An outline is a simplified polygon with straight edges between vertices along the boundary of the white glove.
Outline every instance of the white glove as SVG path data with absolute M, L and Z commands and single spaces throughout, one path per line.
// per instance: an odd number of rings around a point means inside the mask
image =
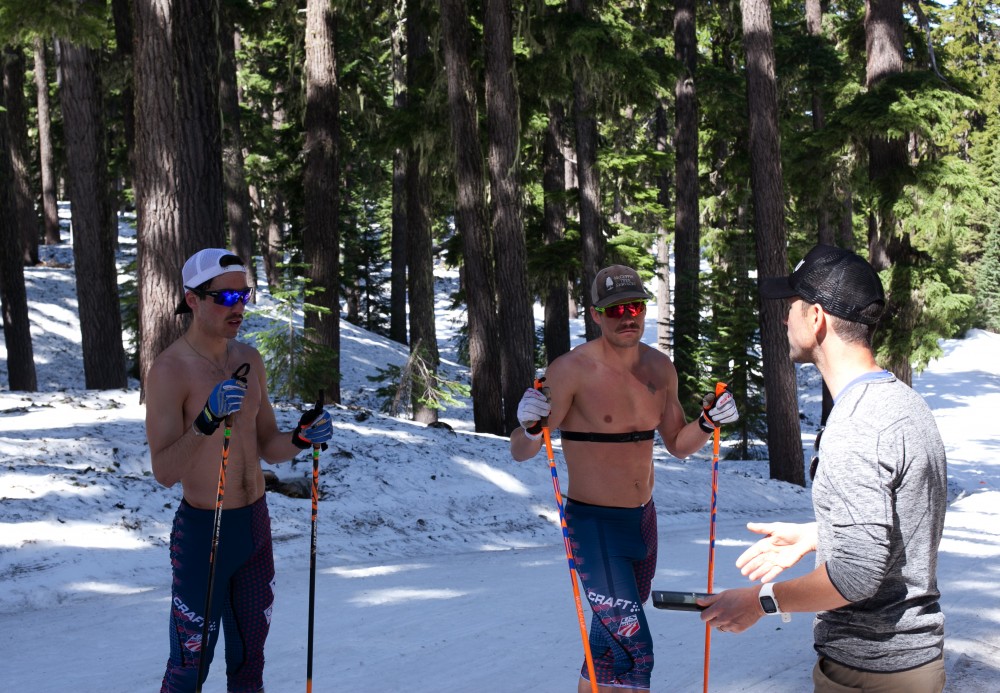
M 551 413 L 551 406 L 545 395 L 537 389 L 529 388 L 525 392 L 517 407 L 517 418 L 525 432 L 527 438 L 534 440 L 541 436 L 541 431 L 533 433 L 527 431 Z
M 713 393 L 706 396 L 703 401 L 705 408 L 699 417 L 699 426 L 706 432 L 712 432 L 723 424 L 733 423 L 739 419 L 739 415 L 735 401 L 731 393 L 727 389 L 716 397 Z

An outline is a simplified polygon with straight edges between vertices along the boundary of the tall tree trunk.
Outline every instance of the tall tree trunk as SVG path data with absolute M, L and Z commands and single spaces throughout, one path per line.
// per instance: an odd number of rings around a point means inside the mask
M 513 50 L 511 0 L 485 0 L 484 39 L 486 47 L 486 103 L 489 144 L 488 163 L 492 205 L 492 224 L 495 237 L 498 315 L 501 326 L 501 377 L 505 434 L 519 426 L 515 406 L 526 387 L 530 386 L 534 378 L 534 324 L 531 295 L 528 290 L 526 272 L 526 247 L 523 223 L 519 159 L 520 127 Z
M 134 0 L 135 36 L 134 78 L 136 93 L 136 143 L 137 253 L 139 296 L 140 372 L 143 379 L 154 357 L 181 334 L 182 322 L 172 316 L 183 292 L 180 268 L 188 256 L 205 247 L 221 247 L 225 241 L 221 165 L 220 120 L 217 92 L 219 81 L 218 66 L 217 5 L 211 0 Z
M 824 172 L 823 189 L 819 198 L 816 212 L 817 232 L 817 241 L 827 245 L 835 245 L 834 230 L 830 222 L 830 212 L 827 201 L 833 198 L 830 188 L 830 178 L 828 173 Z M 822 0 L 806 0 L 805 5 L 806 28 L 809 36 L 818 42 L 822 40 L 822 17 L 823 13 Z M 813 132 L 818 132 L 824 128 L 825 120 L 825 106 L 822 96 L 822 92 L 818 85 L 812 85 L 811 90 Z
M 407 280 L 406 265 L 407 241 L 406 186 L 406 172 L 407 160 L 405 147 L 399 146 L 394 150 L 392 164 L 392 196 L 390 258 L 390 317 L 389 338 L 401 344 L 407 344 L 407 301 L 406 284 Z M 406 49 L 405 33 L 406 29 L 405 12 L 406 0 L 394 0 L 391 39 L 394 110 L 401 113 L 406 107 L 406 68 L 405 53 Z
M 447 77 L 452 147 L 455 161 L 456 205 L 456 226 L 463 240 L 466 285 L 465 289 L 469 318 L 469 351 L 476 432 L 506 435 L 502 407 L 500 354 L 498 339 L 495 284 L 492 241 L 487 223 L 482 154 L 478 130 L 478 109 L 475 83 L 471 73 L 469 53 L 470 47 L 468 14 L 465 0 L 441 0 L 441 23 L 443 35 L 443 48 Z
M 276 187 L 271 193 L 266 202 L 266 212 L 264 216 L 264 222 L 261 227 L 259 240 L 261 247 L 265 273 L 268 285 L 272 289 L 280 287 L 282 279 L 280 265 L 283 260 L 284 235 L 283 230 L 288 222 L 287 206 L 284 193 L 280 188 Z
M 786 243 L 783 188 L 771 16 L 769 0 L 741 0 L 744 46 L 746 54 L 749 137 L 756 245 L 757 266 L 760 277 L 782 276 L 787 272 Z M 767 435 L 771 478 L 804 486 L 804 469 L 797 403 L 795 373 L 788 352 L 782 302 L 760 300 L 761 336 L 768 431 Z
M 436 332 L 434 307 L 433 244 L 431 214 L 430 152 L 418 144 L 425 138 L 419 137 L 414 139 L 405 156 L 406 216 L 405 222 L 409 310 L 410 352 L 423 360 L 429 375 L 427 382 L 415 382 L 411 401 L 414 421 L 429 424 L 438 421 L 438 410 L 428 405 L 431 391 L 437 388 L 437 371 L 440 361 Z M 434 58 L 428 45 L 428 0 L 414 0 L 406 3 L 406 84 L 405 107 L 410 114 L 411 122 L 429 123 L 438 120 L 434 115 L 423 112 L 427 106 L 422 96 L 429 92 L 434 80 Z
M 36 90 L 39 150 L 39 166 L 42 190 L 41 203 L 44 227 L 44 236 L 46 245 L 53 245 L 61 243 L 58 215 L 50 109 L 49 88 L 45 44 L 41 37 L 36 37 L 34 41 L 34 77 Z
M 699 369 L 696 357 L 699 339 L 700 291 L 699 287 L 700 249 L 698 154 L 698 108 L 696 90 L 697 42 L 696 33 L 696 0 L 678 0 L 675 6 L 674 27 L 675 58 L 682 70 L 675 83 L 675 132 L 674 136 L 676 197 L 675 218 L 675 278 L 674 293 L 673 358 L 678 377 L 678 397 L 687 409 L 699 395 L 696 391 Z
M 425 363 L 430 373 L 430 382 L 414 383 L 414 396 L 412 401 L 413 419 L 418 422 L 429 424 L 438 421 L 438 409 L 428 406 L 430 390 L 437 387 L 436 375 L 440 360 L 436 334 L 434 307 L 433 247 L 431 220 L 431 195 L 429 174 L 422 170 L 419 158 L 412 152 L 407 158 L 406 193 L 408 260 L 408 271 L 410 351 L 417 354 Z
M 835 198 L 831 189 L 831 179 L 828 171 L 824 171 L 823 188 L 819 197 L 816 211 L 817 231 L 817 242 L 827 245 L 836 245 L 836 230 L 830 222 L 830 212 L 827 201 Z M 805 7 L 806 26 L 809 36 L 819 43 L 822 39 L 823 0 L 806 0 Z M 813 85 L 811 97 L 813 131 L 819 133 L 825 126 L 825 106 L 822 96 L 822 91 L 818 85 Z M 824 425 L 833 405 L 833 399 L 828 387 L 824 380 L 822 388 L 821 425 Z
M 16 202 L 14 196 L 14 173 L 10 157 L 6 107 L 7 97 L 5 89 L 0 88 L 0 307 L 7 358 L 6 368 L 8 377 L 8 386 L 11 391 L 37 391 L 37 383 L 30 329 L 21 245 L 22 241 L 16 224 L 11 221 L 16 218 Z
M 564 107 L 558 100 L 550 99 L 548 106 L 548 122 L 543 143 L 544 241 L 546 245 L 558 244 L 563 240 L 566 226 L 566 162 L 563 152 L 567 145 L 563 130 L 564 122 Z M 571 344 L 569 324 L 569 278 L 564 263 L 551 261 L 548 265 L 544 306 L 545 310 L 544 339 L 547 364 L 570 350 Z
M 582 249 L 582 293 L 585 308 L 591 307 L 591 287 L 604 259 L 604 239 L 600 200 L 600 183 L 597 165 L 598 133 L 594 95 L 589 91 L 586 63 L 582 56 L 577 56 L 573 61 L 573 115 L 575 127 L 580 230 Z M 569 12 L 584 20 L 588 16 L 587 0 L 569 0 L 568 5 Z M 587 309 L 585 315 L 586 336 L 589 341 L 600 336 L 600 330 Z
M 657 230 L 656 248 L 657 258 L 656 270 L 658 277 L 656 303 L 658 308 L 657 331 L 657 348 L 665 354 L 672 354 L 670 270 L 669 264 L 670 252 L 669 229 L 661 222 Z M 670 143 L 669 120 L 665 100 L 662 99 L 655 112 L 655 146 L 658 153 L 666 154 Z M 664 166 L 656 177 L 657 193 L 657 200 L 664 210 L 664 216 L 670 205 L 670 194 L 674 182 L 668 167 Z
M 64 120 L 74 126 L 65 130 L 69 196 L 72 213 L 73 244 L 77 294 L 82 339 L 83 361 L 86 386 L 90 389 L 124 388 L 127 384 L 125 355 L 121 335 L 121 319 L 115 258 L 116 230 L 110 208 L 110 196 L 100 78 L 98 73 L 99 57 L 97 51 L 59 40 L 59 66 L 61 77 L 60 102 Z
M 182 239 L 175 179 L 178 153 L 177 114 L 174 102 L 174 71 L 163 67 L 171 65 L 173 24 L 170 17 L 170 0 L 135 0 L 135 31 L 134 81 L 136 92 L 136 190 L 137 216 L 137 272 L 139 319 L 139 345 L 140 377 L 143 382 L 154 357 L 181 335 L 181 322 L 171 317 L 183 293 L 180 269 L 190 253 L 184 253 L 191 246 Z
M 306 310 L 305 326 L 314 330 L 317 342 L 333 351 L 333 361 L 327 371 L 329 378 L 323 385 L 331 402 L 340 403 L 340 352 L 339 177 L 339 97 L 336 69 L 336 21 L 330 0 L 308 0 L 306 15 L 305 65 L 306 81 L 304 198 L 305 210 L 305 228 L 303 234 L 303 250 L 307 263 L 307 274 L 313 289 L 319 290 L 310 301 L 328 312 Z
M 173 58 L 178 122 L 184 125 L 178 129 L 179 155 L 176 179 L 181 226 L 185 239 L 202 239 L 205 245 L 225 247 L 225 219 L 222 171 L 221 115 L 219 99 L 220 66 L 219 27 L 219 0 L 172 0 L 171 17 L 175 29 Z M 192 253 L 205 246 L 196 243 Z
M 401 344 L 408 344 L 407 333 L 407 271 L 407 240 L 408 232 L 406 206 L 406 181 L 407 159 L 406 151 L 402 148 L 394 150 L 392 169 L 392 225 L 390 245 L 390 320 L 389 338 Z
M 220 103 L 222 118 L 223 182 L 230 243 L 233 250 L 251 267 L 255 257 L 249 192 L 245 172 L 237 72 L 236 53 L 239 37 L 229 21 L 224 20 L 220 32 L 220 49 L 222 58 L 220 74 Z M 256 282 L 256 271 L 251 273 Z
M 14 218 L 22 240 L 22 252 L 24 265 L 33 266 L 39 263 L 38 249 L 40 225 L 34 207 L 30 170 L 30 160 L 27 133 L 27 111 L 24 94 L 26 63 L 22 47 L 7 46 L 3 55 L 3 79 L 6 99 L 9 154 L 14 176 L 16 214 Z
M 911 275 L 913 255 L 908 238 L 903 237 L 899 223 L 894 214 L 893 207 L 900 193 L 902 173 L 908 166 L 906 138 L 876 135 L 869 138 L 869 178 L 876 197 L 869 213 L 868 234 L 869 260 L 877 271 L 892 268 L 890 285 L 887 289 L 887 314 L 894 318 L 876 333 L 876 345 L 890 343 L 889 356 L 883 366 L 890 370 L 902 381 L 908 384 L 912 383 L 912 370 L 907 336 L 911 333 L 918 318 L 919 311 L 912 294 Z M 866 69 L 866 86 L 870 89 L 886 78 L 903 71 L 905 63 L 903 32 L 902 0 L 866 0 L 865 28 L 867 60 Z
M 131 7 L 131 0 L 112 0 L 112 13 L 115 32 L 116 50 L 116 58 L 131 71 L 132 65 L 134 38 L 134 31 Z M 121 98 L 124 142 L 126 152 L 127 170 L 124 175 L 129 180 L 134 181 L 135 175 L 135 90 L 130 72 L 125 75 Z M 117 212 L 123 201 L 116 196 L 111 212 L 117 220 Z M 114 240 L 117 246 L 117 236 Z
M 288 222 L 287 200 L 280 185 L 272 184 L 271 189 L 262 192 L 250 187 L 249 191 L 253 205 L 262 210 L 263 219 L 259 229 L 258 243 L 260 247 L 268 286 L 275 290 L 282 283 L 282 272 L 280 266 L 284 258 L 284 230 Z M 275 88 L 276 92 L 270 112 L 270 136 L 277 138 L 279 132 L 283 130 L 288 120 L 284 105 L 285 86 L 279 82 Z

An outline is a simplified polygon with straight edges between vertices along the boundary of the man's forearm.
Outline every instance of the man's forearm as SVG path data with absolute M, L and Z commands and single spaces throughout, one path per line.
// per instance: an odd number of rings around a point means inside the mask
M 672 442 L 664 442 L 668 450 L 675 458 L 683 459 L 703 448 L 713 434 L 704 432 L 697 423 L 697 419 L 688 423 L 679 430 L 677 435 Z
M 215 440 L 215 436 L 207 436 L 198 434 L 193 426 L 188 426 L 181 437 L 165 448 L 155 453 L 151 452 L 151 464 L 154 477 L 162 485 L 167 488 L 171 487 L 182 479 L 199 458 L 198 452 L 201 446 Z
M 519 461 L 524 461 L 533 457 L 539 452 L 543 443 L 543 437 L 541 436 L 537 439 L 528 438 L 523 428 L 519 427 L 512 432 L 510 440 L 510 452 L 514 460 Z
M 841 595 L 830 579 L 824 563 L 806 575 L 788 580 L 775 583 L 774 592 L 775 597 L 783 612 L 814 612 L 832 610 L 845 606 L 852 603 Z

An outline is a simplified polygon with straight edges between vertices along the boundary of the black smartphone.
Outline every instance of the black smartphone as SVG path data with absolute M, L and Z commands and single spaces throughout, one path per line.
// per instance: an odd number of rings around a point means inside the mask
M 673 591 L 652 590 L 652 598 L 654 607 L 662 609 L 693 611 L 700 611 L 705 608 L 697 604 L 695 600 L 701 598 L 711 596 L 706 593 Z

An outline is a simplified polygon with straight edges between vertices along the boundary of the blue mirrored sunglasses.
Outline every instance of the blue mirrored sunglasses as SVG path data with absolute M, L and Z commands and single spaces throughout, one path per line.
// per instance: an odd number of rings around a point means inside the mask
M 184 287 L 188 290 L 191 291 L 201 298 L 211 297 L 215 304 L 230 308 L 240 301 L 245 305 L 249 303 L 254 293 L 254 289 L 250 287 L 244 289 L 234 290 L 201 290 L 189 287 Z

